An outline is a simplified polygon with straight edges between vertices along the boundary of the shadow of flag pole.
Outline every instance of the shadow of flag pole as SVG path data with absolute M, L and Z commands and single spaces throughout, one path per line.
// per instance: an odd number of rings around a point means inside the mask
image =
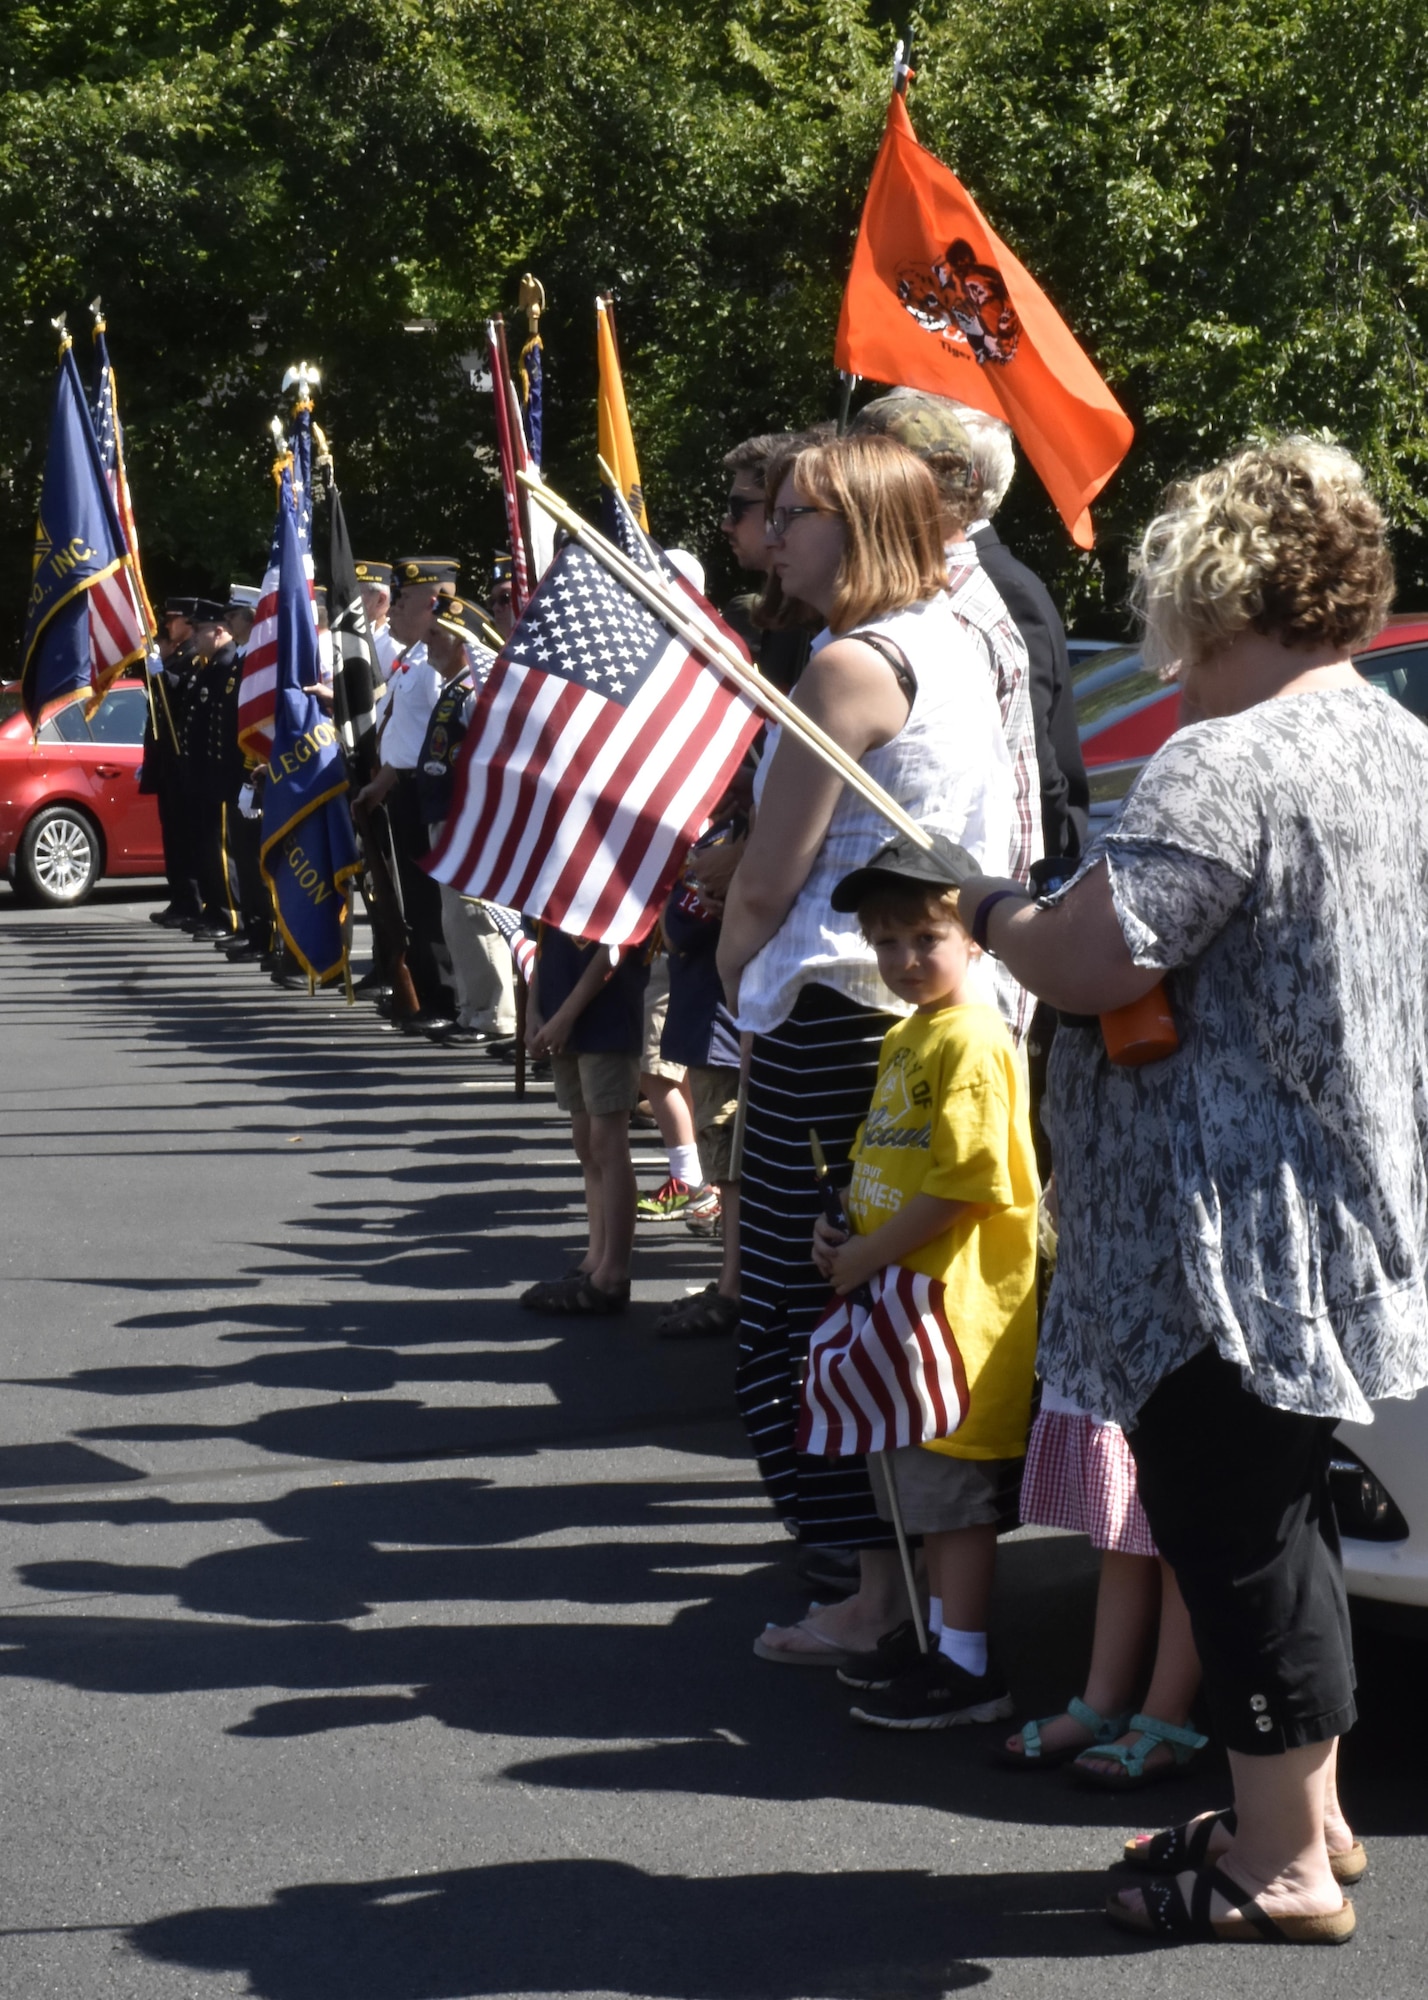
M 693 602 L 658 575 L 641 569 L 546 486 L 518 473 L 531 499 L 554 518 L 589 553 L 662 620 L 701 657 L 724 673 L 759 710 L 794 733 L 892 826 L 924 850 L 931 851 L 933 838 L 839 745 L 759 673 L 699 611 Z

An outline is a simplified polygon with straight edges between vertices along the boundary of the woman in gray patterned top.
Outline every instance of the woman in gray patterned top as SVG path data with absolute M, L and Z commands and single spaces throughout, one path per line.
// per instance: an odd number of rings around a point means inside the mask
M 1143 541 L 1137 590 L 1150 660 L 1178 666 L 1184 726 L 1148 765 L 1118 820 L 1060 896 L 1036 905 L 1010 885 L 974 877 L 963 887 L 962 917 L 1031 991 L 1084 1017 L 1136 1000 L 1164 978 L 1181 1045 L 1171 1057 L 1136 1070 L 1112 1065 L 1096 1026 L 1069 1026 L 1055 1043 L 1047 1105 L 1061 1200 L 1061 1257 L 1043 1328 L 1041 1369 L 1050 1386 L 1127 1429 L 1152 1530 L 1188 1602 L 1216 1731 L 1230 1749 L 1236 1811 L 1127 1845 L 1126 1861 L 1159 1874 L 1107 1903 L 1112 1921 L 1156 1935 L 1342 1941 L 1354 1923 L 1339 1886 L 1366 1865 L 1337 1804 L 1335 1746 L 1355 1716 L 1347 1607 L 1326 1474 L 1335 1421 L 1369 1421 L 1374 1398 L 1412 1396 L 1428 1379 L 1428 935 L 1428 731 L 1359 678 L 1348 655 L 1383 623 L 1393 587 L 1383 521 L 1353 461 L 1332 446 L 1291 439 L 1251 449 L 1174 489 Z

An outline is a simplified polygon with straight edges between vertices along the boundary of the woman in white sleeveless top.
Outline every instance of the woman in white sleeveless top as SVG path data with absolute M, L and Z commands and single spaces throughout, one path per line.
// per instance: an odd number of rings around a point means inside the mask
M 836 1666 L 847 1651 L 865 1650 L 906 1614 L 891 1536 L 875 1509 L 863 1460 L 805 1457 L 793 1445 L 806 1341 L 829 1296 L 811 1263 L 811 1230 L 819 1208 L 808 1135 L 815 1127 L 832 1167 L 843 1165 L 871 1097 L 883 1034 L 908 1009 L 884 987 L 854 918 L 833 912 L 829 893 L 840 876 L 866 863 L 890 836 L 890 826 L 800 741 L 775 728 L 756 783 L 757 818 L 724 911 L 719 964 L 740 1027 L 753 1036 L 740 1202 L 741 1338 L 736 1384 L 741 1411 L 774 1506 L 805 1546 L 859 1549 L 862 1581 L 856 1597 L 764 1635 L 755 1648 L 767 1659 Z M 828 622 L 793 699 L 915 819 L 1006 869 L 1013 835 L 1013 779 L 997 707 L 984 668 L 949 608 L 938 489 L 926 468 L 890 438 L 852 436 L 798 451 L 770 474 L 771 575 L 785 598 L 804 603 Z

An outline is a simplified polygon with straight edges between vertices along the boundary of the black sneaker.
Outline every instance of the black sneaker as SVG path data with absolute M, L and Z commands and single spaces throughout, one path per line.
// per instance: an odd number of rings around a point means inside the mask
M 986 1723 L 1010 1717 L 1015 1709 L 1004 1678 L 993 1666 L 982 1676 L 972 1676 L 938 1651 L 899 1676 L 886 1690 L 867 1694 L 850 1708 L 850 1717 L 875 1727 L 894 1730 L 931 1730 L 969 1723 Z
M 902 1674 L 921 1665 L 924 1658 L 912 1620 L 908 1619 L 881 1638 L 873 1650 L 849 1655 L 846 1663 L 837 1670 L 838 1679 L 849 1687 L 870 1690 L 885 1690 Z

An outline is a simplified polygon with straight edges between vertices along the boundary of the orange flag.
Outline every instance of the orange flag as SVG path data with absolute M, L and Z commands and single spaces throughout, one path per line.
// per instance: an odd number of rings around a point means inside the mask
M 902 95 L 895 94 L 873 172 L 838 327 L 834 363 L 851 374 L 953 397 L 1009 422 L 1077 545 L 1088 549 L 1095 541 L 1088 506 L 1113 474 L 1132 442 L 1132 424 L 1045 294 L 990 227 L 956 176 L 916 142 Z

